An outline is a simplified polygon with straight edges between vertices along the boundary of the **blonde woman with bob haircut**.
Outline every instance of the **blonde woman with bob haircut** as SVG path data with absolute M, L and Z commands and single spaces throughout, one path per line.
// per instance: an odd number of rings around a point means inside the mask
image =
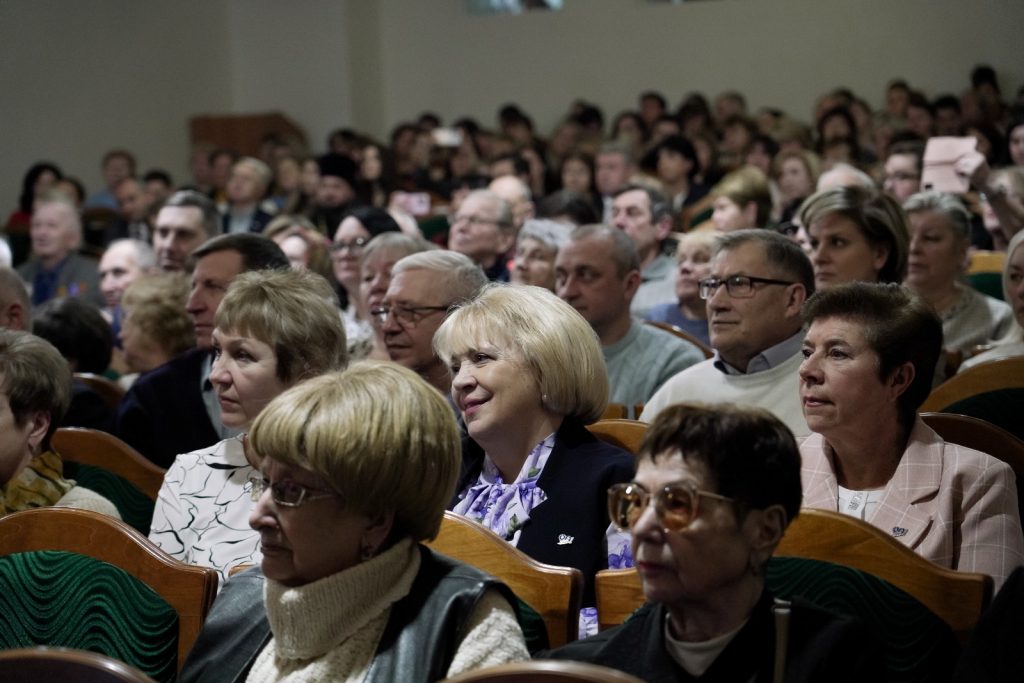
M 454 311 L 434 336 L 435 352 L 452 368 L 452 400 L 464 420 L 468 437 L 463 440 L 463 469 L 451 509 L 490 528 L 519 549 L 543 563 L 580 568 L 585 578 L 584 605 L 594 605 L 593 576 L 597 570 L 619 564 L 619 558 L 628 551 L 628 535 L 615 532 L 606 537 L 611 527 L 603 497 L 608 487 L 632 477 L 633 459 L 629 453 L 595 439 L 584 426 L 599 419 L 607 405 L 608 381 L 600 346 L 593 329 L 577 311 L 549 291 L 535 286 L 489 285 L 472 301 Z
M 250 442 L 261 463 L 252 487 L 256 503 L 249 522 L 263 543 L 262 564 L 230 580 L 216 603 L 182 673 L 182 680 L 310 681 L 315 680 L 434 681 L 472 669 L 527 658 L 523 636 L 512 609 L 513 596 L 502 584 L 470 567 L 433 553 L 421 543 L 436 536 L 459 469 L 459 434 L 451 409 L 444 397 L 412 371 L 390 363 L 367 361 L 294 387 L 270 403 L 253 425 Z
M 326 279 L 309 271 L 250 271 L 233 280 L 217 311 L 213 336 L 214 359 L 210 379 L 220 406 L 223 425 L 241 433 L 209 447 L 178 456 L 167 472 L 157 500 L 149 539 L 180 561 L 217 568 L 225 579 L 231 566 L 259 562 L 259 536 L 248 527 L 247 520 L 253 506 L 247 491 L 249 477 L 258 465 L 247 447 L 245 434 L 261 410 L 284 390 L 304 380 L 346 366 L 346 338 L 334 293 Z

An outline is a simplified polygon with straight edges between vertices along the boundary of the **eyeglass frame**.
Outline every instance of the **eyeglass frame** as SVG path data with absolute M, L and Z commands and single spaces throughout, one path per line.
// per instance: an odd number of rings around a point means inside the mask
M 698 294 L 702 300 L 709 300 L 720 286 L 724 285 L 729 296 L 733 298 L 752 298 L 756 292 L 755 284 L 771 284 L 788 286 L 798 284 L 797 282 L 743 275 L 732 275 L 725 278 L 720 278 L 713 276 L 704 278 L 698 282 Z M 750 293 L 741 295 L 734 293 L 733 286 L 740 287 L 742 280 L 749 281 Z
M 734 498 L 711 492 L 698 489 L 692 484 L 685 482 L 675 482 L 667 484 L 653 494 L 640 484 L 636 482 L 623 482 L 609 487 L 607 494 L 607 502 L 609 517 L 612 524 L 621 531 L 630 532 L 650 504 L 653 498 L 655 505 L 655 511 L 662 531 L 666 533 L 683 531 L 690 526 L 700 513 L 699 499 L 703 497 L 733 503 L 737 502 Z M 686 492 L 692 499 L 690 519 L 684 524 L 670 525 L 666 523 L 665 496 L 670 493 L 681 489 Z M 631 526 L 628 522 L 625 527 L 619 523 L 615 502 L 620 492 L 625 495 L 630 488 L 638 489 L 641 495 L 638 516 Z
M 364 248 L 369 243 L 370 239 L 362 237 L 358 237 L 348 241 L 333 241 L 329 247 L 329 252 L 332 254 L 338 253 L 346 249 L 353 251 Z
M 253 502 L 258 502 L 265 490 L 270 489 L 272 499 L 276 505 L 291 508 L 297 508 L 308 502 L 317 500 L 337 497 L 336 493 L 320 490 L 290 481 L 291 485 L 300 488 L 300 494 L 298 500 L 294 502 L 283 501 L 277 497 L 277 486 L 283 482 L 276 482 L 267 486 L 268 481 L 260 471 L 253 471 L 247 478 L 247 483 L 250 496 Z
M 493 224 L 500 228 L 508 227 L 508 223 L 496 218 L 492 219 L 480 217 L 475 215 L 463 216 L 456 215 L 451 218 L 451 225 L 453 226 L 462 221 L 468 222 L 471 226 Z
M 411 328 L 416 326 L 426 317 L 431 313 L 441 311 L 447 312 L 452 308 L 452 304 L 442 306 L 380 306 L 372 308 L 368 313 L 375 320 L 377 324 L 383 326 L 392 315 L 395 310 L 403 311 L 403 314 L 411 314 L 412 317 L 404 321 L 397 315 L 393 316 L 397 324 L 402 326 Z M 421 313 L 421 311 L 427 311 L 427 313 Z

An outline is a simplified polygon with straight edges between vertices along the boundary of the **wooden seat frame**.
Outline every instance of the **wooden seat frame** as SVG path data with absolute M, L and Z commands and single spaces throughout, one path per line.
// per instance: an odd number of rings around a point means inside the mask
M 0 556 L 18 553 L 49 550 L 76 553 L 109 563 L 127 572 L 151 588 L 177 611 L 179 619 L 178 650 L 178 665 L 179 671 L 196 639 L 217 593 L 218 575 L 215 569 L 184 564 L 168 555 L 137 531 L 121 521 L 99 513 L 78 509 L 49 507 L 15 512 L 0 519 Z
M 152 463 L 130 446 L 116 437 L 103 431 L 85 428 L 69 427 L 57 429 L 50 441 L 63 460 L 98 467 L 121 476 L 155 502 L 166 471 Z
M 473 566 L 490 574 L 501 580 L 523 601 L 539 614 L 545 623 L 550 647 L 557 647 L 577 638 L 578 630 L 578 614 L 582 604 L 583 576 L 579 569 L 540 563 L 514 547 L 484 526 L 450 511 L 446 511 L 438 537 L 427 544 L 433 550 Z

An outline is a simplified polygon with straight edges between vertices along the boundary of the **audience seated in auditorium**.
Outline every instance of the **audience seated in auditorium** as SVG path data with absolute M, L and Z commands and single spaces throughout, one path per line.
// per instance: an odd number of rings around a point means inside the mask
M 212 334 L 216 311 L 231 281 L 242 272 L 265 269 L 288 269 L 289 263 L 280 248 L 269 239 L 249 233 L 222 235 L 206 242 L 191 255 L 195 263 L 187 309 L 192 317 L 198 348 L 187 352 L 139 379 L 121 401 L 114 433 L 160 467 L 169 467 L 177 454 L 188 452 L 236 435 L 238 431 L 222 425 L 221 410 L 210 376 L 212 361 Z
M 852 283 L 817 292 L 804 309 L 804 321 L 808 326 L 799 372 L 801 405 L 812 435 L 800 441 L 805 506 L 833 510 L 865 520 L 920 555 L 946 568 L 989 574 L 998 588 L 1012 570 L 1024 563 L 1024 544 L 1018 510 L 1014 473 L 1007 464 L 984 453 L 945 442 L 917 416 L 917 410 L 930 392 L 935 366 L 941 352 L 942 328 L 938 317 L 925 302 L 897 284 Z
M 284 393 L 268 405 L 253 426 L 251 442 L 261 465 L 254 481 L 251 526 L 262 539 L 264 551 L 261 566 L 232 578 L 219 596 L 181 673 L 182 682 L 235 680 L 268 681 L 334 681 L 365 680 L 431 682 L 472 669 L 524 659 L 528 656 L 513 607 L 515 598 L 502 583 L 466 565 L 438 555 L 421 544 L 436 536 L 459 469 L 457 429 L 446 402 L 412 372 L 389 363 L 361 363 L 344 372 L 313 379 Z
M 809 434 L 799 403 L 797 369 L 802 359 L 800 352 L 803 333 L 800 311 L 805 300 L 814 290 L 813 270 L 806 256 L 795 242 L 773 231 L 755 229 L 728 233 L 720 237 L 712 263 L 710 276 L 701 282 L 701 296 L 706 299 L 711 345 L 716 355 L 672 377 L 646 404 L 640 419 L 651 423 L 662 410 L 673 404 L 685 401 L 726 402 L 763 408 L 773 413 L 798 436 Z
M 344 367 L 347 361 L 343 326 L 336 310 L 336 296 L 325 279 L 307 271 L 282 270 L 245 273 L 233 280 L 217 310 L 213 335 L 214 360 L 210 374 L 221 409 L 222 424 L 242 432 L 238 435 L 192 452 L 178 455 L 166 472 L 153 515 L 150 539 L 171 555 L 187 563 L 213 567 L 226 579 L 229 568 L 239 564 L 251 564 L 260 560 L 259 534 L 246 525 L 254 506 L 247 487 L 252 475 L 259 471 L 259 459 L 246 444 L 246 433 L 259 413 L 273 398 L 303 380 Z
M 598 336 L 607 368 L 611 402 L 625 405 L 631 412 L 634 404 L 646 402 L 667 379 L 705 358 L 696 346 L 660 329 L 645 325 L 631 316 L 630 305 L 640 283 L 639 258 L 634 242 L 622 229 L 598 224 L 576 228 L 570 235 L 568 244 L 560 249 L 556 261 L 556 293 L 583 316 Z

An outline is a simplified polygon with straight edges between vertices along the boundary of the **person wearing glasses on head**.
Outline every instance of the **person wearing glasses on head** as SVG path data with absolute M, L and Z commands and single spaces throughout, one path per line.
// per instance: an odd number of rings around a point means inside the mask
M 720 235 L 711 263 L 710 276 L 700 280 L 699 291 L 707 306 L 710 343 L 715 352 L 714 357 L 683 370 L 665 382 L 646 404 L 639 419 L 650 423 L 665 408 L 676 403 L 695 400 L 733 403 L 764 408 L 777 415 L 798 437 L 809 433 L 797 396 L 798 371 L 803 333 L 800 314 L 805 299 L 814 292 L 814 274 L 810 261 L 794 241 L 776 232 L 762 229 L 748 229 Z
M 242 430 L 241 435 L 177 457 L 165 475 L 156 503 L 149 538 L 166 552 L 185 563 L 214 567 L 225 580 L 231 567 L 260 561 L 259 537 L 246 523 L 253 506 L 247 483 L 257 464 L 244 436 L 257 415 L 276 396 L 293 385 L 317 375 L 344 367 L 347 361 L 345 335 L 333 290 L 324 278 L 309 271 L 262 271 L 241 274 L 232 282 L 218 308 L 212 338 L 214 358 L 210 375 L 224 426 Z
M 861 623 L 832 614 L 801 600 L 777 601 L 765 587 L 765 567 L 801 504 L 800 455 L 791 432 L 776 418 L 764 410 L 686 403 L 666 408 L 651 425 L 640 447 L 634 480 L 612 486 L 608 492 L 609 513 L 614 524 L 630 532 L 633 553 L 647 603 L 621 625 L 537 657 L 578 660 L 615 668 L 648 681 L 849 681 L 884 680 L 877 651 Z
M 300 384 L 272 400 L 252 426 L 251 446 L 259 461 L 249 522 L 262 543 L 262 563 L 228 580 L 181 672 L 182 683 L 234 681 L 349 681 L 429 683 L 477 668 L 525 659 L 529 656 L 512 605 L 516 598 L 502 583 L 478 570 L 434 553 L 422 544 L 436 537 L 459 470 L 459 432 L 445 399 L 412 372 L 388 362 L 365 361 L 339 373 L 325 375 Z
M 366 356 L 372 349 L 374 334 L 366 304 L 360 295 L 361 263 L 364 249 L 373 238 L 380 234 L 401 232 L 398 223 L 383 209 L 372 207 L 357 207 L 346 214 L 338 226 L 329 249 L 349 347 L 354 353 L 354 359 Z

